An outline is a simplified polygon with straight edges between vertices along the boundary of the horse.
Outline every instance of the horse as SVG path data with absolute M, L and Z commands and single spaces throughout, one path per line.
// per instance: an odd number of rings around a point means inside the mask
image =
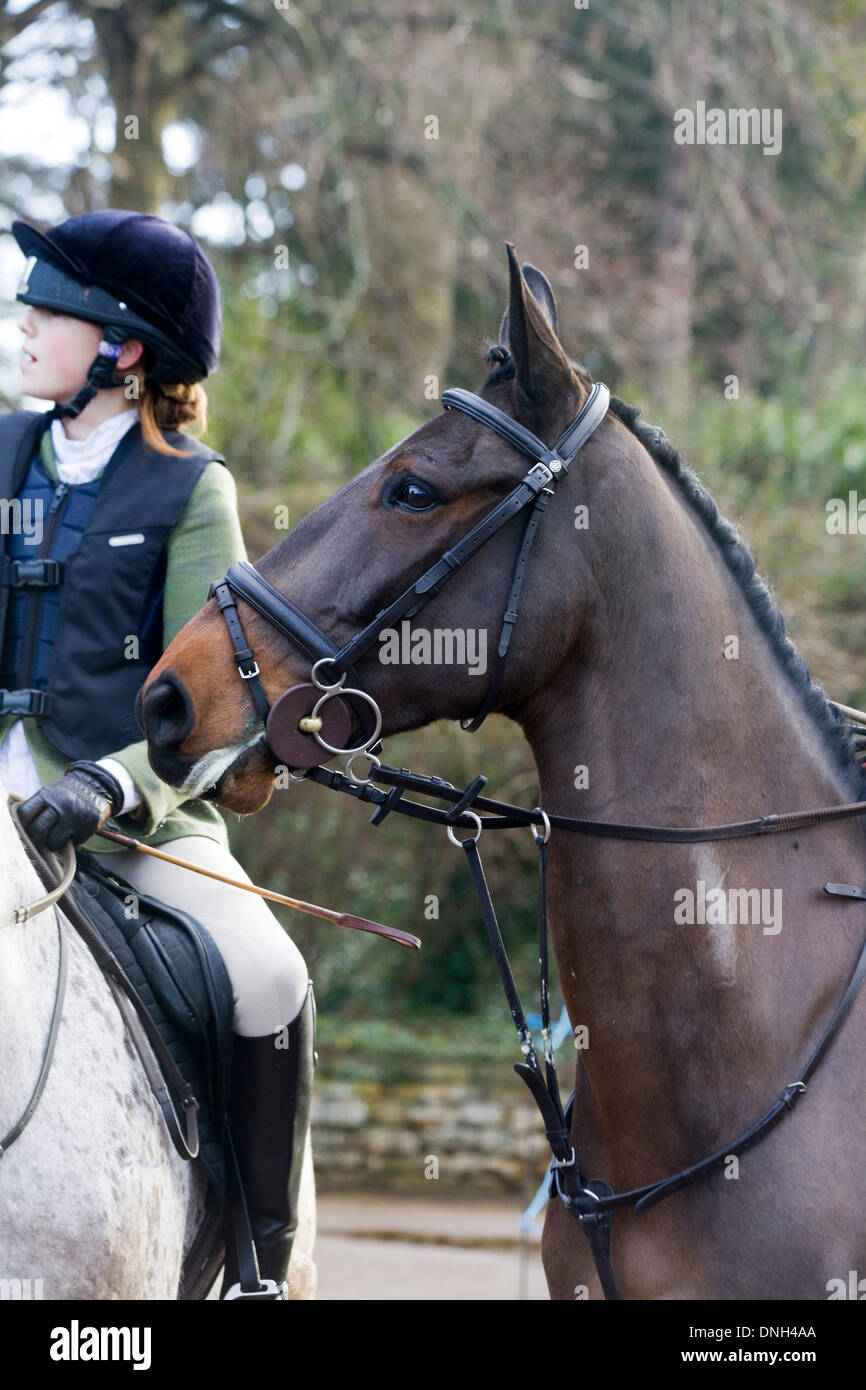
M 183 1260 L 205 1213 L 206 1179 L 198 1165 L 183 1160 L 172 1145 L 166 1125 L 105 977 L 94 959 L 58 907 L 52 905 L 22 921 L 16 910 L 43 898 L 45 891 L 17 833 L 0 783 L 0 1090 L 0 1142 L 19 1124 L 37 1088 L 58 999 L 61 932 L 66 956 L 65 989 L 61 988 L 56 1042 L 41 1094 L 27 1124 L 0 1154 L 0 1298 L 61 1300 L 173 1300 L 178 1297 Z M 312 1252 L 315 1219 L 312 1159 L 308 1149 L 302 1182 L 299 1227 L 289 1278 L 290 1298 L 312 1298 L 316 1283 Z
M 357 651 L 356 683 L 380 708 L 386 737 L 444 719 L 475 723 L 485 704 L 520 727 L 536 762 L 542 809 L 550 815 L 695 828 L 854 801 L 862 790 L 849 733 L 788 637 L 783 618 L 744 543 L 663 433 L 613 397 L 603 418 L 558 483 L 527 561 L 521 604 L 505 662 L 487 688 L 468 664 L 394 658 L 393 635 L 380 622 L 380 650 Z M 822 892 L 826 881 L 857 884 L 866 848 L 861 821 L 852 817 L 772 836 L 662 843 L 551 832 L 546 894 L 560 985 L 579 1045 L 570 1136 L 586 1172 L 622 1192 L 662 1179 L 712 1154 L 790 1091 L 833 1013 L 863 947 L 866 908 Z M 820 1299 L 864 1259 L 866 1212 L 861 1201 L 866 1092 L 866 1001 L 860 994 L 798 1105 L 750 1151 L 647 1211 L 617 1210 L 610 1234 L 612 1259 L 623 1298 L 663 1300 Z M 446 552 L 450 582 L 429 590 L 423 630 L 498 635 L 526 516 L 505 523 L 458 569 L 454 545 L 520 483 L 527 463 L 509 440 L 463 410 L 447 410 L 392 447 L 303 519 L 254 568 L 300 614 L 341 649 Z M 138 705 L 153 767 L 168 781 L 247 815 L 266 805 L 278 781 L 255 690 L 238 651 L 243 638 L 268 702 L 310 677 L 310 653 L 269 618 L 268 607 L 235 595 L 243 636 L 229 634 L 217 588 L 153 668 Z M 556 439 L 591 397 L 590 375 L 563 349 L 549 281 L 508 249 L 509 303 L 478 397 L 545 441 Z M 599 1298 L 603 1290 L 583 1231 L 563 1202 L 551 1200 L 546 1213 L 541 1254 L 552 1299 Z

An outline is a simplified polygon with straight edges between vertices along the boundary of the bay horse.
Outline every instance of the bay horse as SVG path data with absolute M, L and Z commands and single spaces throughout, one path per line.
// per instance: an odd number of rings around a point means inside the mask
M 205 1178 L 198 1167 L 177 1154 L 108 984 L 89 951 L 58 908 L 54 905 L 16 922 L 16 911 L 45 897 L 45 891 L 17 833 L 0 783 L 0 1142 L 4 1142 L 28 1110 L 41 1072 L 55 1012 L 58 1019 L 55 1047 L 35 1109 L 20 1133 L 0 1153 L 0 1299 L 64 1300 L 172 1300 L 177 1298 L 183 1259 L 204 1214 Z M 312 1298 L 315 1287 L 312 1157 L 308 1150 L 302 1182 L 299 1227 L 289 1280 L 290 1298 Z M 66 978 L 58 999 L 61 930 L 65 944 Z
M 782 618 L 740 537 L 662 433 L 616 398 L 551 498 L 527 563 L 521 606 L 492 708 L 520 726 L 536 760 L 542 805 L 547 814 L 669 826 L 704 826 L 854 801 L 862 790 L 849 735 L 788 638 Z M 581 1035 L 571 1135 L 587 1173 L 621 1192 L 676 1173 L 747 1129 L 800 1074 L 850 979 L 864 942 L 865 906 L 825 895 L 825 882 L 859 883 L 866 846 L 860 820 L 848 819 L 776 836 L 659 844 L 551 833 L 547 892 L 559 979 L 571 1022 Z M 623 1208 L 612 1223 L 612 1256 L 622 1295 L 630 1299 L 825 1299 L 833 1282 L 866 1265 L 866 1211 L 862 1202 L 866 1083 L 866 1001 L 861 994 L 797 1109 L 727 1170 L 641 1213 Z M 512 491 L 526 472 L 526 461 L 510 442 L 462 411 L 448 410 L 394 446 L 305 518 L 256 565 L 257 572 L 341 648 Z M 241 813 L 257 812 L 274 793 L 275 763 L 249 676 L 214 595 L 171 643 L 149 678 L 138 708 L 154 768 L 165 780 Z M 509 251 L 509 303 L 479 397 L 545 441 L 555 440 L 590 397 L 589 375 L 563 351 L 549 282 Z M 421 727 L 436 719 L 472 721 L 482 705 L 485 681 L 466 665 L 384 659 L 384 647 L 358 656 L 358 682 L 383 712 L 385 736 Z M 498 635 L 524 522 L 515 515 L 428 601 L 424 628 Z M 541 1251 L 552 1298 L 599 1297 L 600 1287 L 587 1242 L 562 1202 L 550 1201 Z M 236 608 L 267 702 L 310 678 L 310 657 L 253 604 L 238 597 Z

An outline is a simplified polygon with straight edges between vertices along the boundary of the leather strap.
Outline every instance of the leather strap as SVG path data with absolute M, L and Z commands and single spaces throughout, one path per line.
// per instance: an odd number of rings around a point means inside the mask
M 545 469 L 544 474 L 529 472 L 515 489 L 396 599 L 359 632 L 334 656 L 334 669 L 341 671 L 363 654 L 378 638 L 383 627 L 390 627 L 401 618 L 414 616 L 477 550 L 528 504 L 534 501 L 541 490 L 551 482 L 553 476 Z
M 58 962 L 54 1001 L 48 1035 L 39 1072 L 33 1090 L 25 1108 L 18 1120 L 0 1140 L 0 1159 L 20 1136 L 32 1117 L 39 1103 L 47 1081 L 54 1055 L 57 1037 L 61 1020 L 68 976 L 68 945 L 62 920 L 58 912 L 56 919 L 58 938 Z
M 31 863 L 45 886 L 56 878 L 48 894 L 14 910 L 0 921 L 0 927 L 23 923 L 58 903 L 74 876 L 76 861 L 73 845 L 68 844 L 55 863 L 49 864 L 29 842 L 17 818 L 17 807 L 23 799 L 14 794 L 9 795 L 9 806 L 12 818 Z M 58 937 L 58 961 L 54 1000 L 48 1035 L 35 1085 L 25 1108 L 18 1120 L 0 1140 L 0 1158 L 7 1151 L 27 1126 L 39 1103 L 47 1081 L 53 1059 L 64 1004 L 68 973 L 68 944 L 61 915 L 55 912 Z
M 252 651 L 248 646 L 237 611 L 237 606 L 227 577 L 223 581 L 211 585 L 208 597 L 215 597 L 226 624 L 239 674 L 247 682 L 257 710 L 262 719 L 266 724 L 270 711 L 270 705 L 260 679 L 259 668 Z
M 263 1285 L 260 1275 L 244 1188 L 233 1137 L 227 1124 L 226 1133 L 226 1154 L 228 1162 L 228 1205 L 235 1245 L 235 1254 L 241 1294 L 246 1297 L 254 1297 L 262 1291 Z
M 557 440 L 552 449 L 525 427 L 478 395 L 459 388 L 447 389 L 441 397 L 444 409 L 457 408 L 497 434 L 525 455 L 559 471 L 568 469 L 577 454 L 604 418 L 609 404 L 609 391 L 603 382 L 593 385 L 579 413 Z
M 542 489 L 528 515 L 521 542 L 514 560 L 496 654 L 496 663 L 481 709 L 472 719 L 460 721 L 462 730 L 475 733 L 493 709 L 499 697 L 503 683 L 507 653 L 518 617 L 521 593 L 526 574 L 529 555 L 544 510 L 553 494 L 550 489 Z
M 557 1177 L 557 1189 L 572 1214 L 576 1216 L 589 1240 L 595 1263 L 606 1297 L 619 1299 L 610 1259 L 610 1235 L 611 1213 L 599 1205 L 598 1188 L 612 1194 L 612 1189 L 605 1183 L 588 1184 L 571 1143 L 569 1127 L 562 1106 L 550 1036 L 546 888 L 546 839 L 536 835 L 540 856 L 539 889 L 539 956 L 541 983 L 542 1026 L 544 1035 L 546 1081 L 542 1076 L 536 1053 L 507 957 L 477 847 L 477 838 L 469 838 L 463 844 L 488 936 L 515 1026 L 524 1060 L 513 1068 L 528 1086 L 541 1112 L 552 1155 L 551 1166 Z
M 516 487 L 433 565 L 339 650 L 319 627 L 267 581 L 248 561 L 232 564 L 223 580 L 211 586 L 210 595 L 216 595 L 226 621 L 230 623 L 231 605 L 219 598 L 218 591 L 226 584 L 248 602 L 313 661 L 329 657 L 335 674 L 347 673 L 357 682 L 352 665 L 378 638 L 382 629 L 416 613 L 479 548 L 524 508 L 534 503 L 543 490 L 550 490 L 607 413 L 610 393 L 604 383 L 596 383 L 575 420 L 551 449 L 511 417 L 471 393 L 455 389 L 443 393 L 444 408 L 458 408 L 494 430 L 526 456 L 537 461 Z M 519 576 L 518 595 L 527 555 L 539 520 L 536 516 L 522 561 L 512 573 L 512 589 Z M 244 660 L 253 661 L 235 612 L 231 622 L 237 621 L 237 633 L 232 638 L 234 648 L 248 653 Z M 556 452 L 563 440 L 568 448 L 563 458 Z
M 792 1111 L 799 1100 L 806 1092 L 808 1083 L 838 1034 L 856 999 L 866 977 L 866 942 L 864 942 L 845 992 L 813 1051 L 796 1081 L 789 1083 L 780 1097 L 756 1123 L 723 1148 L 700 1162 L 659 1183 L 649 1185 L 613 1199 L 609 1205 L 634 1204 L 637 1211 L 645 1211 L 684 1186 L 690 1185 L 724 1165 L 728 1156 L 745 1152 L 752 1147 Z
M 35 900 L 29 904 L 17 907 L 0 919 L 0 927 L 25 922 L 58 902 L 73 879 L 76 869 L 76 859 L 74 849 L 70 841 L 60 855 L 56 883 L 46 895 Z M 18 817 L 18 809 L 25 799 L 11 792 L 8 797 L 10 814 L 31 862 L 36 869 L 44 885 L 51 880 L 52 866 L 39 854 L 26 835 Z
M 559 469 L 567 466 L 567 461 L 559 456 L 556 445 L 551 449 L 537 436 L 510 416 L 476 394 L 460 388 L 445 389 L 442 395 L 442 403 L 444 410 L 458 409 L 480 424 L 488 428 L 527 457 L 543 463 L 549 467 L 552 463 Z M 584 412 L 588 401 L 583 408 Z
M 592 1254 L 604 1296 L 607 1301 L 622 1301 L 622 1296 L 617 1284 L 612 1266 L 610 1245 L 612 1216 L 611 1211 L 601 1205 L 601 1199 L 613 1194 L 610 1185 L 602 1180 L 591 1180 L 583 1189 L 589 1203 L 578 1213 L 577 1218 L 589 1241 Z M 597 1205 L 591 1205 L 594 1199 Z
M 597 821 L 548 813 L 551 827 L 596 837 L 667 843 L 688 843 L 793 832 L 837 820 L 866 816 L 866 800 L 839 806 L 786 814 L 772 814 L 747 821 L 708 827 L 669 827 Z M 303 778 L 380 806 L 386 799 L 386 794 L 372 784 L 373 780 L 422 795 L 453 802 L 459 801 L 465 793 L 441 779 L 382 764 L 371 769 L 371 783 L 360 787 L 338 772 L 321 767 L 307 769 Z M 475 811 L 483 813 L 482 824 L 485 830 L 506 829 L 537 824 L 537 816 L 531 810 L 477 795 L 472 802 Z M 466 810 L 452 822 L 447 821 L 447 813 L 438 808 L 407 800 L 404 796 L 390 808 L 401 814 L 436 824 L 452 823 L 462 828 L 471 828 L 476 824 Z
M 225 612 L 231 606 L 221 598 L 219 592 L 226 584 L 232 588 L 305 654 L 313 662 L 324 657 L 335 657 L 338 649 L 312 622 L 273 586 L 247 561 L 241 561 L 230 566 L 225 579 L 211 586 L 209 596 L 216 595 L 221 609 Z M 243 632 L 238 633 L 243 642 Z M 250 652 L 248 660 L 253 660 Z
M 162 1111 L 173 1145 L 183 1159 L 192 1160 L 198 1156 L 199 1148 L 197 1117 L 198 1104 L 186 1080 L 175 1066 L 168 1050 L 160 1050 L 160 1065 L 150 1049 L 156 1050 L 153 1040 L 160 1035 L 143 1025 L 146 1015 L 143 1004 L 131 985 L 121 986 L 119 978 L 116 974 L 106 974 L 107 981 L 140 1059 L 152 1093 Z M 178 1117 L 170 1094 L 163 1078 L 164 1069 L 179 1091 L 185 1116 L 185 1123 Z M 173 1074 L 167 1066 L 167 1060 L 172 1062 Z

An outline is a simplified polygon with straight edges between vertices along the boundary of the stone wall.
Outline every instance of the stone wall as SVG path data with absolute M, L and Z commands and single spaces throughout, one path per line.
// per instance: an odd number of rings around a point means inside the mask
M 313 1140 L 318 1184 L 323 1190 L 365 1186 L 405 1190 L 424 1189 L 433 1178 L 446 1187 L 506 1192 L 535 1191 L 550 1155 L 537 1107 L 523 1084 L 508 1064 L 486 1065 L 473 1075 L 466 1065 L 449 1067 L 441 1063 L 431 1066 L 418 1065 L 414 1076 L 398 1080 L 342 1079 L 318 1067 L 313 1107 Z

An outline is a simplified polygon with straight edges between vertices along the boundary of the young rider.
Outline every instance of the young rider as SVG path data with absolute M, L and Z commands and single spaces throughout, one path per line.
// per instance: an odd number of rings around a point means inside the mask
M 232 1122 L 262 1277 L 283 1283 L 291 1254 L 312 1084 L 314 1005 L 304 960 L 263 899 L 92 836 L 110 816 L 135 837 L 234 878 L 248 879 L 229 851 L 226 826 L 214 805 L 185 799 L 154 775 L 134 716 L 135 696 L 164 648 L 206 600 L 209 583 L 245 555 L 233 478 L 218 454 L 181 430 L 206 424 L 206 395 L 200 383 L 217 366 L 221 327 L 220 289 L 208 260 L 190 234 L 154 216 L 108 209 L 71 218 L 44 234 L 19 220 L 12 231 L 28 260 L 16 298 L 24 303 L 22 385 L 25 394 L 56 403 L 48 413 L 17 412 L 0 419 L 0 498 L 19 500 L 21 522 L 0 538 L 0 775 L 7 789 L 27 797 L 19 816 L 37 847 L 84 844 L 139 889 L 194 915 L 212 935 L 225 960 L 235 999 Z M 224 1291 L 238 1279 L 232 1253 L 228 1253 Z

